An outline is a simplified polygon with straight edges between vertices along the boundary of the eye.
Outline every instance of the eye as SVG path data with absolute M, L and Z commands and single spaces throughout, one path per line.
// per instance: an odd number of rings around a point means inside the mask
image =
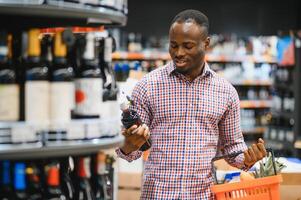
M 178 45 L 175 43 L 170 43 L 170 47 L 173 48 L 177 48 Z
M 190 43 L 185 43 L 184 46 L 185 48 L 190 50 L 191 49 L 194 47 L 194 44 Z

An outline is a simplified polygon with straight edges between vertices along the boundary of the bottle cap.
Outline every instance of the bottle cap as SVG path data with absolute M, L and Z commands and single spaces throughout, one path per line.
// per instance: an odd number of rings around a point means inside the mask
M 78 176 L 82 178 L 89 178 L 91 177 L 90 168 L 90 158 L 88 157 L 81 157 L 80 159 L 79 157 L 78 164 Z
M 15 174 L 14 185 L 16 190 L 24 190 L 26 189 L 25 174 L 25 164 L 23 163 L 17 163 L 15 164 L 15 168 L 14 170 Z
M 105 153 L 101 152 L 97 154 L 97 167 L 96 165 L 97 174 L 104 174 L 106 171 L 106 157 Z
M 48 175 L 47 180 L 48 185 L 53 186 L 58 186 L 59 184 L 59 171 L 58 167 L 54 166 L 51 166 L 48 171 Z
M 67 53 L 67 48 L 65 43 L 63 42 L 62 37 L 62 31 L 63 33 L 62 29 L 61 31 L 56 32 L 54 40 L 54 56 L 57 57 L 66 57 Z
M 31 56 L 36 57 L 40 56 L 41 52 L 40 40 L 39 39 L 40 30 L 38 29 L 30 29 L 28 33 L 28 56 Z
M 90 60 L 94 60 L 95 58 L 95 48 L 94 44 L 95 45 L 94 41 L 95 37 L 94 38 L 94 33 L 89 32 L 89 33 L 86 34 L 86 45 L 85 50 L 83 56 L 84 59 Z

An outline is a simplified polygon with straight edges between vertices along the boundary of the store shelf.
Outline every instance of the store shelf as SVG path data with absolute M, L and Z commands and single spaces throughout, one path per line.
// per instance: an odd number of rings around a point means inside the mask
M 41 143 L 31 144 L 20 144 L 4 145 L 0 145 L 0 160 L 7 159 L 33 159 L 40 158 L 61 157 L 71 155 L 80 155 L 99 152 L 97 151 L 104 149 L 112 148 L 122 146 L 124 139 L 123 135 L 111 138 L 105 138 L 89 140 L 71 141 L 63 141 L 50 143 L 43 147 Z
M 109 8 L 99 7 L 93 7 L 81 4 L 70 3 L 52 0 L 51 0 L 46 2 L 49 4 L 40 4 L 39 5 L 40 1 L 31 1 L 21 4 L 8 1 L 0 1 L 0 11 L 2 19 L 0 23 L 5 24 L 6 28 L 8 26 L 14 27 L 17 23 L 19 28 L 32 27 L 55 27 L 60 26 L 83 25 L 91 25 L 96 24 L 99 26 L 100 24 L 107 25 L 125 25 L 127 20 L 127 16 L 121 12 Z M 9 17 L 11 23 L 7 24 L 7 17 Z M 2 18 L 5 16 L 6 18 Z
M 272 86 L 272 81 L 270 80 L 243 80 L 241 81 L 231 81 L 232 84 L 236 86 L 265 86 L 267 87 Z
M 240 103 L 240 107 L 244 109 L 261 108 L 270 108 L 272 106 L 272 102 L 269 100 L 241 100 Z
M 162 52 L 158 52 L 154 51 L 152 52 L 114 52 L 112 55 L 113 60 L 170 60 L 170 56 L 168 53 Z
M 281 83 L 275 82 L 273 85 L 275 89 L 283 91 L 287 91 L 294 92 L 294 89 L 292 84 Z
M 166 60 L 170 60 L 170 56 L 169 53 L 165 52 L 161 52 L 151 51 L 152 50 L 145 52 L 131 52 L 121 51 L 113 53 L 113 59 L 118 60 Z M 257 57 L 248 55 L 242 56 L 224 56 L 220 55 L 206 54 L 206 60 L 209 62 L 244 62 L 246 61 L 258 63 L 276 63 L 276 59 L 266 56 Z
M 266 131 L 266 127 L 255 127 L 253 128 L 243 128 L 242 130 L 243 134 L 251 135 L 252 134 L 262 134 Z
M 237 56 L 233 55 L 218 55 L 210 54 L 210 53 L 206 55 L 206 60 L 209 62 L 248 62 L 261 63 L 265 63 L 276 64 L 277 62 L 276 58 L 275 58 L 268 56 L 262 56 L 244 55 Z

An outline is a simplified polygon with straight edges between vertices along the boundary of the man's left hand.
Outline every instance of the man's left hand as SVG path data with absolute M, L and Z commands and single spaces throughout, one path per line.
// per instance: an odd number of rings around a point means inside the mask
M 249 150 L 244 151 L 244 158 L 245 156 L 244 162 L 245 166 L 249 167 L 248 168 L 252 167 L 255 163 L 265 157 L 267 154 L 264 144 L 264 140 L 260 138 L 259 140 L 258 138 L 258 142 L 257 144 L 253 144 L 247 149 Z

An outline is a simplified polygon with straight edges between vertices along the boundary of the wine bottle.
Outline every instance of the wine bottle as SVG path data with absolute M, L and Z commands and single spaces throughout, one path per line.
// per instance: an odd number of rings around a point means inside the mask
M 94 157 L 95 161 L 94 160 L 95 168 L 94 166 L 93 184 L 93 189 L 96 199 L 97 200 L 113 200 L 112 196 L 113 194 L 112 188 L 112 184 L 110 180 L 109 173 L 106 168 L 106 155 L 102 152 L 100 152 Z
M 1 162 L 1 178 L 0 195 L 0 200 L 8 200 L 13 199 L 12 178 L 11 180 L 11 168 L 10 170 L 11 165 L 10 161 L 9 161 L 6 160 Z
M 50 166 L 46 166 L 47 170 L 47 181 L 45 190 L 43 199 L 44 198 L 46 200 L 65 200 L 67 199 L 63 192 L 62 192 L 60 184 L 60 174 L 58 165 L 55 161 L 54 163 L 49 165 Z
M 39 29 L 31 29 L 28 33 L 28 56 L 26 60 L 26 69 L 25 76 L 26 74 L 25 91 L 25 120 L 28 122 L 34 123 L 37 125 L 47 125 L 49 122 L 49 70 L 46 64 L 41 62 L 41 57 L 40 59 L 41 51 L 41 46 L 39 38 L 40 33 Z
M 26 169 L 26 174 L 28 189 L 27 187 L 28 200 L 41 200 L 43 199 L 42 194 L 43 193 L 41 181 L 40 176 L 40 172 L 38 168 L 35 164 L 30 164 Z
M 60 163 L 61 168 L 60 172 L 61 182 L 61 186 L 62 190 L 65 195 L 67 199 L 67 200 L 71 200 L 75 199 L 75 192 L 74 185 L 71 178 L 70 173 L 71 175 L 71 166 L 70 161 L 73 159 L 70 157 L 66 158 L 63 158 Z
M 26 193 L 26 186 L 25 169 L 25 163 L 21 162 L 16 162 L 14 168 L 14 192 L 15 194 L 14 199 L 19 200 L 27 200 L 28 198 L 27 194 Z
M 54 54 L 53 64 L 51 72 L 50 95 L 50 116 L 51 134 L 50 135 L 54 136 L 53 140 L 57 140 L 64 139 L 64 135 L 66 135 L 66 131 L 67 127 L 71 120 L 71 111 L 73 107 L 75 99 L 75 87 L 73 82 L 74 74 L 73 68 L 69 64 L 66 58 L 67 54 L 67 47 L 63 40 L 62 35 L 63 31 L 60 31 L 55 34 L 54 39 Z
M 137 125 L 138 127 L 143 124 L 140 117 L 136 111 L 132 109 L 130 109 L 130 104 L 134 104 L 133 100 L 131 100 L 129 96 L 126 96 L 126 98 L 121 99 L 122 103 L 120 104 L 120 108 L 122 111 L 122 119 L 121 119 L 123 126 L 127 129 L 134 125 Z M 151 146 L 151 141 L 152 140 L 148 139 L 146 141 L 140 148 L 141 151 L 145 151 L 149 149 Z
M 80 66 L 76 76 L 75 84 L 76 92 L 76 104 L 74 114 L 76 118 L 99 118 L 100 116 L 101 103 L 102 97 L 101 98 L 102 90 L 102 82 L 100 70 L 97 64 L 95 57 L 95 38 L 94 34 L 90 32 L 89 34 L 88 32 L 85 39 L 86 43 L 85 48 L 81 62 L 81 66 Z
M 76 192 L 75 197 L 76 200 L 95 200 L 95 196 L 93 192 L 92 188 L 90 184 L 90 179 L 91 175 L 90 170 L 90 157 L 79 157 L 77 161 L 77 179 L 75 189 Z
M 19 86 L 17 83 L 16 69 L 13 63 L 12 58 L 12 35 L 9 35 L 5 32 L 0 32 L 0 121 L 19 121 L 19 90 Z

